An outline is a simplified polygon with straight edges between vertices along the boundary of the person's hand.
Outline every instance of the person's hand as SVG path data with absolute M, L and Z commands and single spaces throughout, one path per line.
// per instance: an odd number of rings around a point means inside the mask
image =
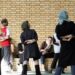
M 46 50 L 42 52 L 43 55 L 46 54 Z
M 67 35 L 63 37 L 62 38 L 63 41 L 70 41 L 71 40 L 73 36 L 70 34 L 71 35 Z
M 42 55 L 46 54 L 46 50 L 45 49 L 41 49 L 40 51 L 42 54 Z
M 64 38 L 72 38 L 72 35 L 71 34 L 69 35 L 64 36 Z
M 5 40 L 2 36 L 0 39 L 1 42 Z
M 27 44 L 31 44 L 32 42 L 32 40 L 28 40 L 27 43 Z
M 44 52 L 44 49 L 41 49 L 40 52 Z
M 33 39 L 31 40 L 26 40 L 25 42 L 26 44 L 30 44 L 36 41 Z

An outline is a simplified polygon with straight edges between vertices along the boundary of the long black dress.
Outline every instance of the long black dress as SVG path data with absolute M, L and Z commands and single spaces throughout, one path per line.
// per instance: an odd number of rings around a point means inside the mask
M 59 60 L 59 64 L 58 65 L 62 67 L 65 67 L 71 65 L 75 65 L 75 38 L 71 39 L 71 41 L 67 42 L 68 41 L 63 41 L 61 38 L 61 36 L 63 36 L 71 34 L 75 36 L 75 26 L 74 22 L 71 21 L 67 22 L 69 21 L 64 21 L 62 25 L 58 24 L 56 27 L 55 31 L 57 34 L 57 36 L 60 40 L 61 44 L 61 48 Z
M 29 29 L 25 30 L 25 31 L 21 33 L 21 40 L 25 47 L 24 54 L 24 60 L 28 60 L 30 58 L 39 59 L 41 54 L 40 53 L 37 42 L 35 42 L 31 44 L 25 44 L 24 41 L 32 39 L 38 40 L 38 37 L 36 31 L 32 29 Z

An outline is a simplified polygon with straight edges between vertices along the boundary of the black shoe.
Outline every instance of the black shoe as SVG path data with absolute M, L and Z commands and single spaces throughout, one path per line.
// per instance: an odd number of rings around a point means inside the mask
M 22 75 L 27 75 L 27 65 L 25 65 L 23 66 Z
M 63 74 L 66 74 L 64 73 L 66 72 L 62 71 Z
M 36 75 L 41 75 L 41 74 L 40 70 L 39 65 L 35 65 L 35 67 Z

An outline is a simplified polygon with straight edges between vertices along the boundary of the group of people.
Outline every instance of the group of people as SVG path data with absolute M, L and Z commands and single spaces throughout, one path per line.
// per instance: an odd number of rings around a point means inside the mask
M 35 63 L 35 69 L 36 75 L 42 75 L 40 70 L 39 63 L 39 59 L 42 58 L 43 60 L 43 64 L 44 62 L 44 58 L 46 57 L 46 53 L 48 56 L 48 53 L 52 53 L 51 46 L 52 48 L 52 44 L 53 44 L 54 52 L 54 56 L 51 66 L 50 74 L 55 67 L 56 69 L 55 74 L 53 75 L 61 75 L 62 72 L 65 72 L 63 71 L 65 67 L 70 66 L 71 66 L 71 69 L 72 75 L 75 75 L 75 60 L 74 62 L 75 58 L 75 24 L 74 22 L 69 20 L 69 17 L 67 11 L 64 10 L 60 12 L 58 18 L 59 18 L 58 20 L 58 24 L 56 25 L 55 32 L 52 39 L 52 37 L 49 37 L 45 40 L 47 41 L 44 41 L 42 46 L 40 47 L 40 51 L 37 43 L 38 39 L 38 36 L 35 30 L 30 28 L 30 25 L 28 21 L 24 21 L 21 26 L 22 30 L 23 30 L 20 36 L 20 38 L 22 45 L 23 51 L 21 48 L 22 52 L 21 50 L 20 53 L 19 53 L 22 58 L 21 62 L 23 66 L 22 71 L 22 75 L 27 75 L 27 71 L 28 69 L 27 65 L 29 60 L 29 58 L 33 58 L 33 59 Z M 7 19 L 3 19 L 1 20 L 0 29 L 1 27 L 0 32 L 0 45 L 2 49 L 1 52 L 2 56 L 4 60 L 8 66 L 11 64 L 10 60 L 11 56 L 10 43 L 11 45 L 10 37 L 11 39 L 9 30 L 7 26 L 8 26 L 8 21 Z M 58 59 L 58 64 L 56 68 L 56 65 Z
M 64 70 L 65 67 L 70 66 L 71 66 L 71 71 L 72 75 L 75 75 L 75 60 L 74 62 L 75 58 L 75 23 L 74 22 L 69 20 L 68 12 L 64 10 L 60 12 L 58 18 L 59 16 L 58 23 L 56 26 L 55 30 L 54 39 L 57 39 L 53 41 L 54 45 L 54 51 L 55 49 L 54 53 L 55 52 L 53 61 L 52 61 L 50 73 L 55 67 L 57 59 L 58 60 L 58 64 L 56 68 L 56 70 L 54 74 L 55 75 L 61 75 L 61 74 Z
M 46 40 L 42 42 L 40 49 L 41 53 L 41 61 L 45 70 L 45 71 L 49 71 L 47 72 L 52 73 L 52 71 L 56 68 L 59 58 L 60 52 L 60 48 L 61 46 L 60 41 L 57 37 L 56 33 L 54 33 L 53 37 L 50 37 L 50 35 L 47 39 L 46 37 Z M 51 67 L 50 65 L 49 69 L 45 67 L 45 59 L 48 58 L 53 58 L 52 62 L 51 63 Z M 62 73 L 65 73 L 63 68 Z
M 55 42 L 54 40 L 54 48 L 58 50 L 59 51 L 55 52 L 54 58 L 55 58 L 52 63 L 51 69 L 52 67 L 52 70 L 55 66 L 57 60 L 58 58 L 58 66 L 56 68 L 55 74 L 53 75 L 61 75 L 62 72 L 65 67 L 70 66 L 71 66 L 72 75 L 74 75 L 75 73 L 75 63 L 74 58 L 75 60 L 75 56 L 74 52 L 75 54 L 74 48 L 75 50 L 75 24 L 74 22 L 69 20 L 69 17 L 67 12 L 66 11 L 62 11 L 59 13 L 59 17 L 58 24 L 56 26 L 55 30 L 55 34 L 58 40 L 57 40 L 58 42 Z M 21 41 L 25 44 L 24 59 L 25 61 L 22 63 L 24 64 L 22 74 L 27 74 L 27 64 L 28 58 L 32 57 L 34 60 L 35 62 L 37 59 L 37 62 L 40 57 L 40 52 L 37 46 L 37 35 L 34 30 L 30 29 L 28 29 L 29 27 L 29 23 L 26 23 L 26 22 L 22 24 L 23 30 L 25 25 L 26 30 L 25 28 L 24 32 L 22 32 L 21 37 Z M 37 75 L 41 75 L 40 68 L 39 70 L 39 65 L 37 64 L 35 64 L 36 73 Z M 48 51 L 49 46 L 48 46 L 44 48 L 48 50 L 46 51 L 41 50 L 41 53 L 44 54 Z M 56 45 L 60 46 L 59 49 L 58 49 Z M 36 60 L 33 58 L 37 58 Z M 59 42 L 60 40 L 60 43 L 57 43 Z

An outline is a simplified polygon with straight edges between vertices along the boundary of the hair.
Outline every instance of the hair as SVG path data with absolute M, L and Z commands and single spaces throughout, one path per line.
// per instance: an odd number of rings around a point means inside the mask
M 30 26 L 28 21 L 24 21 L 21 26 L 22 30 L 24 31 L 31 28 L 30 27 Z
M 47 37 L 53 39 L 53 37 L 49 36 Z
M 7 26 L 8 26 L 8 20 L 6 18 L 1 20 L 2 25 Z

